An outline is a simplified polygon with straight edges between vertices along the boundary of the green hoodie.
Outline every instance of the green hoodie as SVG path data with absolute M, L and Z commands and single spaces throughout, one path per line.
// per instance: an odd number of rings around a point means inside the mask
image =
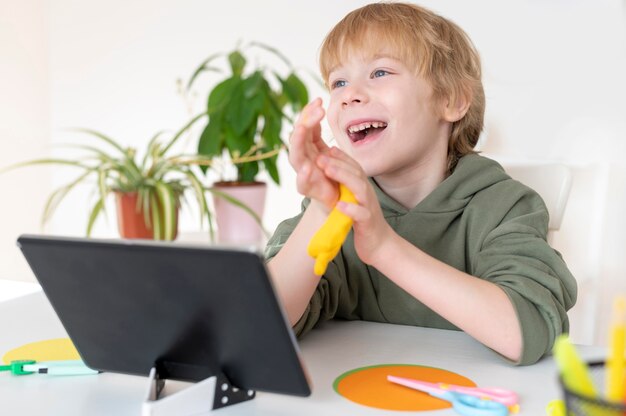
M 518 365 L 533 364 L 550 350 L 557 335 L 570 329 L 566 311 L 574 305 L 577 294 L 577 285 L 560 254 L 547 244 L 548 213 L 544 202 L 536 192 L 509 177 L 497 162 L 478 155 L 469 155 L 460 159 L 455 171 L 415 207 L 409 210 L 388 196 L 372 181 L 386 220 L 399 235 L 430 255 L 464 272 L 496 284 L 505 291 L 515 308 L 522 329 L 523 349 Z M 330 263 L 302 317 L 293 329 L 300 336 L 311 330 L 318 322 L 335 318 L 361 320 L 448 329 L 459 329 L 434 312 L 375 269 L 361 262 L 355 251 L 353 236 L 350 232 L 338 256 Z M 271 259 L 281 248 L 301 218 L 302 214 L 283 221 L 267 244 L 266 259 Z M 305 198 L 302 208 L 303 213 L 310 201 Z

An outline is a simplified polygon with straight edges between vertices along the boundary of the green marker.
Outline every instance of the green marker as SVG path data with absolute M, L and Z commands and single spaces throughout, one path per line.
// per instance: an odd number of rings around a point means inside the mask
M 574 346 L 570 341 L 567 335 L 562 334 L 556 339 L 553 350 L 555 360 L 562 376 L 563 381 L 567 388 L 573 392 L 589 397 L 597 397 L 597 392 L 589 373 L 587 366 L 580 358 Z
M 38 363 L 34 360 L 17 360 L 8 365 L 0 365 L 0 371 L 9 371 L 15 375 L 43 374 L 56 375 L 85 375 L 98 374 L 99 372 L 88 367 L 80 360 L 42 362 Z

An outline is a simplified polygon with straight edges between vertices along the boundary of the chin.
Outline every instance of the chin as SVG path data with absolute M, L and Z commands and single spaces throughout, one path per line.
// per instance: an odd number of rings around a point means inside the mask
M 359 164 L 365 173 L 367 177 L 375 177 L 385 173 L 385 169 L 384 168 L 373 163 L 368 163 L 367 161 L 363 161 L 357 160 Z

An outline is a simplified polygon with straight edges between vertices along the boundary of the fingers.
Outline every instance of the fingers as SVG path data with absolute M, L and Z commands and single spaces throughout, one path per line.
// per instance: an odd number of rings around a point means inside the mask
M 289 162 L 296 170 L 303 165 L 307 158 L 308 152 L 306 147 L 307 137 L 308 133 L 305 127 L 301 125 L 296 125 L 290 139 Z
M 338 193 L 338 187 L 336 183 L 330 180 L 317 168 L 313 168 L 311 163 L 306 160 L 297 172 L 296 181 L 296 186 L 299 193 L 317 200 L 330 209 L 334 206 L 339 196 Z
M 310 187 L 311 166 L 309 162 L 304 162 L 300 168 L 297 172 L 296 181 L 296 186 L 299 193 L 306 195 L 309 187 Z
M 327 177 L 322 170 L 316 163 L 317 158 L 322 154 L 328 153 L 328 148 L 321 137 L 321 121 L 325 115 L 322 105 L 322 100 L 318 98 L 305 106 L 296 123 L 290 141 L 289 161 L 297 173 L 296 183 L 298 192 L 310 198 L 318 200 L 331 209 L 338 198 L 338 184 Z
M 365 196 L 365 192 L 369 184 L 366 176 L 359 164 L 339 149 L 335 148 L 331 148 L 330 153 L 321 155 L 317 159 L 317 166 L 323 170 L 324 174 L 334 181 L 343 184 L 351 190 L 359 202 L 363 203 Z
M 325 113 L 322 106 L 322 102 L 321 98 L 316 98 L 304 107 L 296 124 L 297 125 L 299 124 L 303 126 L 308 129 L 312 129 L 319 128 L 319 124 L 323 118 Z
M 371 211 L 365 207 L 357 204 L 350 203 L 339 201 L 336 205 L 337 209 L 352 219 L 356 223 L 362 223 L 368 221 L 371 217 Z
M 294 130 L 290 138 L 290 144 L 289 161 L 296 170 L 308 159 L 312 161 L 320 151 L 320 143 L 324 144 L 321 135 L 321 121 L 324 117 L 325 113 L 322 107 L 322 100 L 318 98 L 305 106 L 294 126 Z

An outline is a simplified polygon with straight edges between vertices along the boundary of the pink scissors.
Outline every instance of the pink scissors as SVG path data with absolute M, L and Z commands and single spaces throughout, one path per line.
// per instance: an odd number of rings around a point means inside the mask
M 433 391 L 438 391 L 445 390 L 477 397 L 490 400 L 504 404 L 505 406 L 515 408 L 518 402 L 518 397 L 516 393 L 512 391 L 499 388 L 484 388 L 461 386 L 444 383 L 433 383 L 416 380 L 388 375 L 388 380 L 392 382 L 429 393 Z

